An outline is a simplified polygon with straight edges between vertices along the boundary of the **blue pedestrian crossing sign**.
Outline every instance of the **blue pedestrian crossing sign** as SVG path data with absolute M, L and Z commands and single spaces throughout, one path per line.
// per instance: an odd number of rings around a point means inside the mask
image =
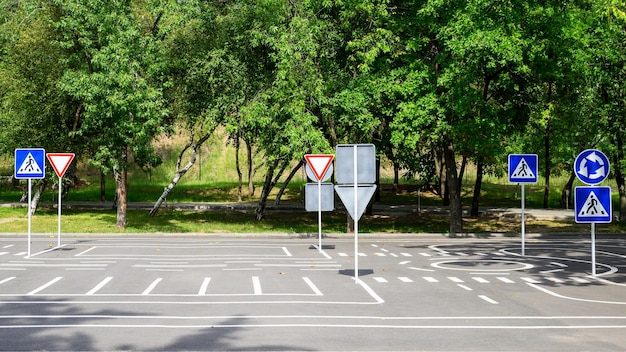
M 535 154 L 510 154 L 508 157 L 508 175 L 510 183 L 536 183 L 538 179 L 538 172 L 537 168 L 538 164 L 538 156 Z
M 584 183 L 590 185 L 596 185 L 604 181 L 608 177 L 610 169 L 610 164 L 606 155 L 600 151 L 595 149 L 587 149 L 580 153 L 575 160 L 574 166 L 574 170 L 579 180 Z
M 15 149 L 15 170 L 14 175 L 16 179 L 43 179 L 45 176 L 45 150 L 41 148 L 23 148 L 21 149 Z
M 575 207 L 575 223 L 610 223 L 612 220 L 612 213 L 611 190 L 609 186 L 598 186 L 594 187 L 587 186 L 583 187 L 575 187 L 575 195 L 574 199 Z

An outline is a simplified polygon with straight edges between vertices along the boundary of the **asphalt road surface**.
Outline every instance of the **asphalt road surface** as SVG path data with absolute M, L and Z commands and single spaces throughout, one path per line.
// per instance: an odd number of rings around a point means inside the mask
M 317 248 L 317 238 L 281 238 L 200 236 L 66 236 L 59 248 L 54 237 L 34 235 L 30 258 L 27 254 L 26 236 L 0 236 L 0 350 L 233 350 L 462 351 L 626 351 L 626 239 L 602 237 L 596 241 L 596 276 L 592 276 L 590 240 L 578 237 L 556 239 L 534 238 L 527 240 L 523 257 L 519 238 L 456 238 L 422 235 L 405 238 L 360 238 L 356 249 L 353 237 L 324 238 L 322 251 Z

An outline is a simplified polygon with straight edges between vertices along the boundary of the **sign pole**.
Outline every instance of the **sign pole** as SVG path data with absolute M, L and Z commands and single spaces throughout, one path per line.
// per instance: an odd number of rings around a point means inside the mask
M 357 159 L 357 146 L 356 144 L 353 146 L 354 162 L 353 180 L 354 186 L 354 212 L 355 216 L 354 223 L 354 235 L 355 267 L 355 283 L 359 283 L 358 274 L 358 219 L 356 219 L 358 212 L 358 196 L 357 198 L 358 189 L 357 174 L 358 176 L 357 169 L 358 164 Z
M 525 192 L 524 183 L 522 183 L 521 186 L 521 234 L 522 238 L 521 245 L 521 255 L 525 257 Z
M 32 183 L 32 179 L 28 177 L 28 234 L 27 253 L 27 257 L 29 258 L 31 254 L 31 217 L 32 219 L 31 210 L 31 205 Z
M 596 263 L 595 234 L 595 222 L 591 222 L 591 243 L 592 249 L 591 247 L 592 267 L 592 276 L 596 277 Z
M 318 252 L 321 253 L 322 251 L 322 209 L 321 202 L 322 194 L 321 183 L 321 179 L 318 179 Z
M 59 180 L 58 203 L 58 243 L 57 247 L 61 247 L 61 205 L 62 185 L 62 179 L 60 176 L 58 180 Z

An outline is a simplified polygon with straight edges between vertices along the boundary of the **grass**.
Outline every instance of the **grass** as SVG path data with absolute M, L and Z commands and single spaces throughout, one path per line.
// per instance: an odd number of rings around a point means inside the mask
M 286 233 L 317 233 L 317 213 L 297 212 L 279 213 L 270 211 L 264 221 L 257 222 L 253 212 L 216 212 L 162 211 L 154 218 L 150 218 L 146 211 L 129 210 L 128 215 L 128 228 L 122 232 L 115 228 L 116 215 L 113 210 L 66 210 L 62 218 L 64 232 L 154 233 L 158 232 L 237 233 L 281 232 Z M 237 202 L 237 175 L 235 171 L 235 150 L 226 143 L 225 135 L 217 133 L 202 148 L 195 166 L 184 176 L 168 197 L 168 202 Z M 130 168 L 129 202 L 155 202 L 172 179 L 177 155 L 187 137 L 176 135 L 158 140 L 156 147 L 163 157 L 163 164 L 149 172 L 136 168 Z M 447 233 L 449 226 L 447 217 L 414 214 L 391 216 L 376 215 L 363 217 L 359 223 L 359 233 Z M 391 186 L 392 171 L 384 167 L 381 173 L 381 186 L 380 203 L 392 205 L 417 205 L 418 199 L 423 206 L 442 205 L 441 197 L 432 192 L 420 192 L 421 180 L 402 181 L 397 189 Z M 495 207 L 520 207 L 520 185 L 509 184 L 506 178 L 484 175 L 480 205 Z M 65 201 L 100 201 L 100 185 L 99 172 L 82 160 L 77 160 L 82 185 L 70 191 Z M 57 224 L 56 210 L 49 205 L 56 204 L 57 185 L 50 184 L 42 196 L 42 206 L 33 219 L 33 232 L 56 232 Z M 469 233 L 486 233 L 491 232 L 520 233 L 520 220 L 504 220 L 482 216 L 476 219 L 465 219 L 464 230 Z M 27 218 L 25 209 L 0 208 L 0 232 L 26 232 Z M 588 232 L 589 226 L 571 223 L 526 220 L 526 232 Z M 330 233 L 346 233 L 346 215 L 342 211 L 323 214 L 323 231 Z M 306 175 L 300 169 L 282 197 L 283 201 L 302 202 Z M 541 177 L 537 184 L 525 186 L 526 208 L 543 208 L 544 183 Z M 17 202 L 27 185 L 23 180 L 17 189 L 4 182 L 0 182 L 0 203 Z M 465 206 L 471 205 L 475 173 L 470 164 L 463 179 L 462 201 Z M 560 192 L 567 179 L 563 177 L 551 177 L 549 208 L 560 208 Z M 254 195 L 247 195 L 247 185 L 243 185 L 244 202 L 257 202 L 262 185 L 262 172 L 257 172 L 253 178 L 256 190 Z M 13 155 L 0 155 L 0 176 L 13 174 Z M 617 224 L 597 225 L 598 232 L 626 232 L 624 225 Z M 111 203 L 114 193 L 114 182 L 110 174 L 106 179 L 106 199 Z M 276 187 L 270 195 L 269 202 L 273 202 L 278 191 Z M 613 193 L 614 209 L 618 206 L 618 195 Z M 264 162 L 259 156 L 255 156 L 256 167 Z M 612 180 L 608 185 L 617 190 Z M 246 160 L 242 152 L 241 159 Z

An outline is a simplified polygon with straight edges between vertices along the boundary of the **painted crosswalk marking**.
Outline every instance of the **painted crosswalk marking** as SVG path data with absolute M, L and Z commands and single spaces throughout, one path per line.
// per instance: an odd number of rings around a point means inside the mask
M 516 282 L 514 282 L 514 281 L 506 277 L 497 277 L 497 279 L 505 283 L 511 284 Z
M 403 282 L 408 283 L 414 282 L 413 280 L 407 277 L 398 277 L 399 280 Z
M 374 277 L 374 280 L 380 283 L 384 283 L 388 282 L 385 278 L 379 277 Z
M 198 295 L 205 295 L 207 292 L 209 284 L 211 280 L 211 278 L 209 277 L 205 277 L 203 280 L 203 281 L 198 292 Z
M 438 280 L 432 277 L 424 277 L 422 278 L 428 282 L 433 283 L 435 283 L 440 282 Z
M 26 295 L 34 295 L 40 292 L 53 285 L 57 282 L 63 279 L 63 277 L 57 277 L 55 278 L 43 285 L 27 293 Z
M 161 278 L 157 278 L 143 291 L 141 295 L 149 295 L 163 279 Z
M 99 283 L 93 288 L 86 293 L 86 295 L 93 295 L 99 291 L 101 289 L 113 279 L 113 277 L 107 277 Z
M 473 277 L 474 280 L 480 283 L 489 283 L 489 281 L 481 277 Z

